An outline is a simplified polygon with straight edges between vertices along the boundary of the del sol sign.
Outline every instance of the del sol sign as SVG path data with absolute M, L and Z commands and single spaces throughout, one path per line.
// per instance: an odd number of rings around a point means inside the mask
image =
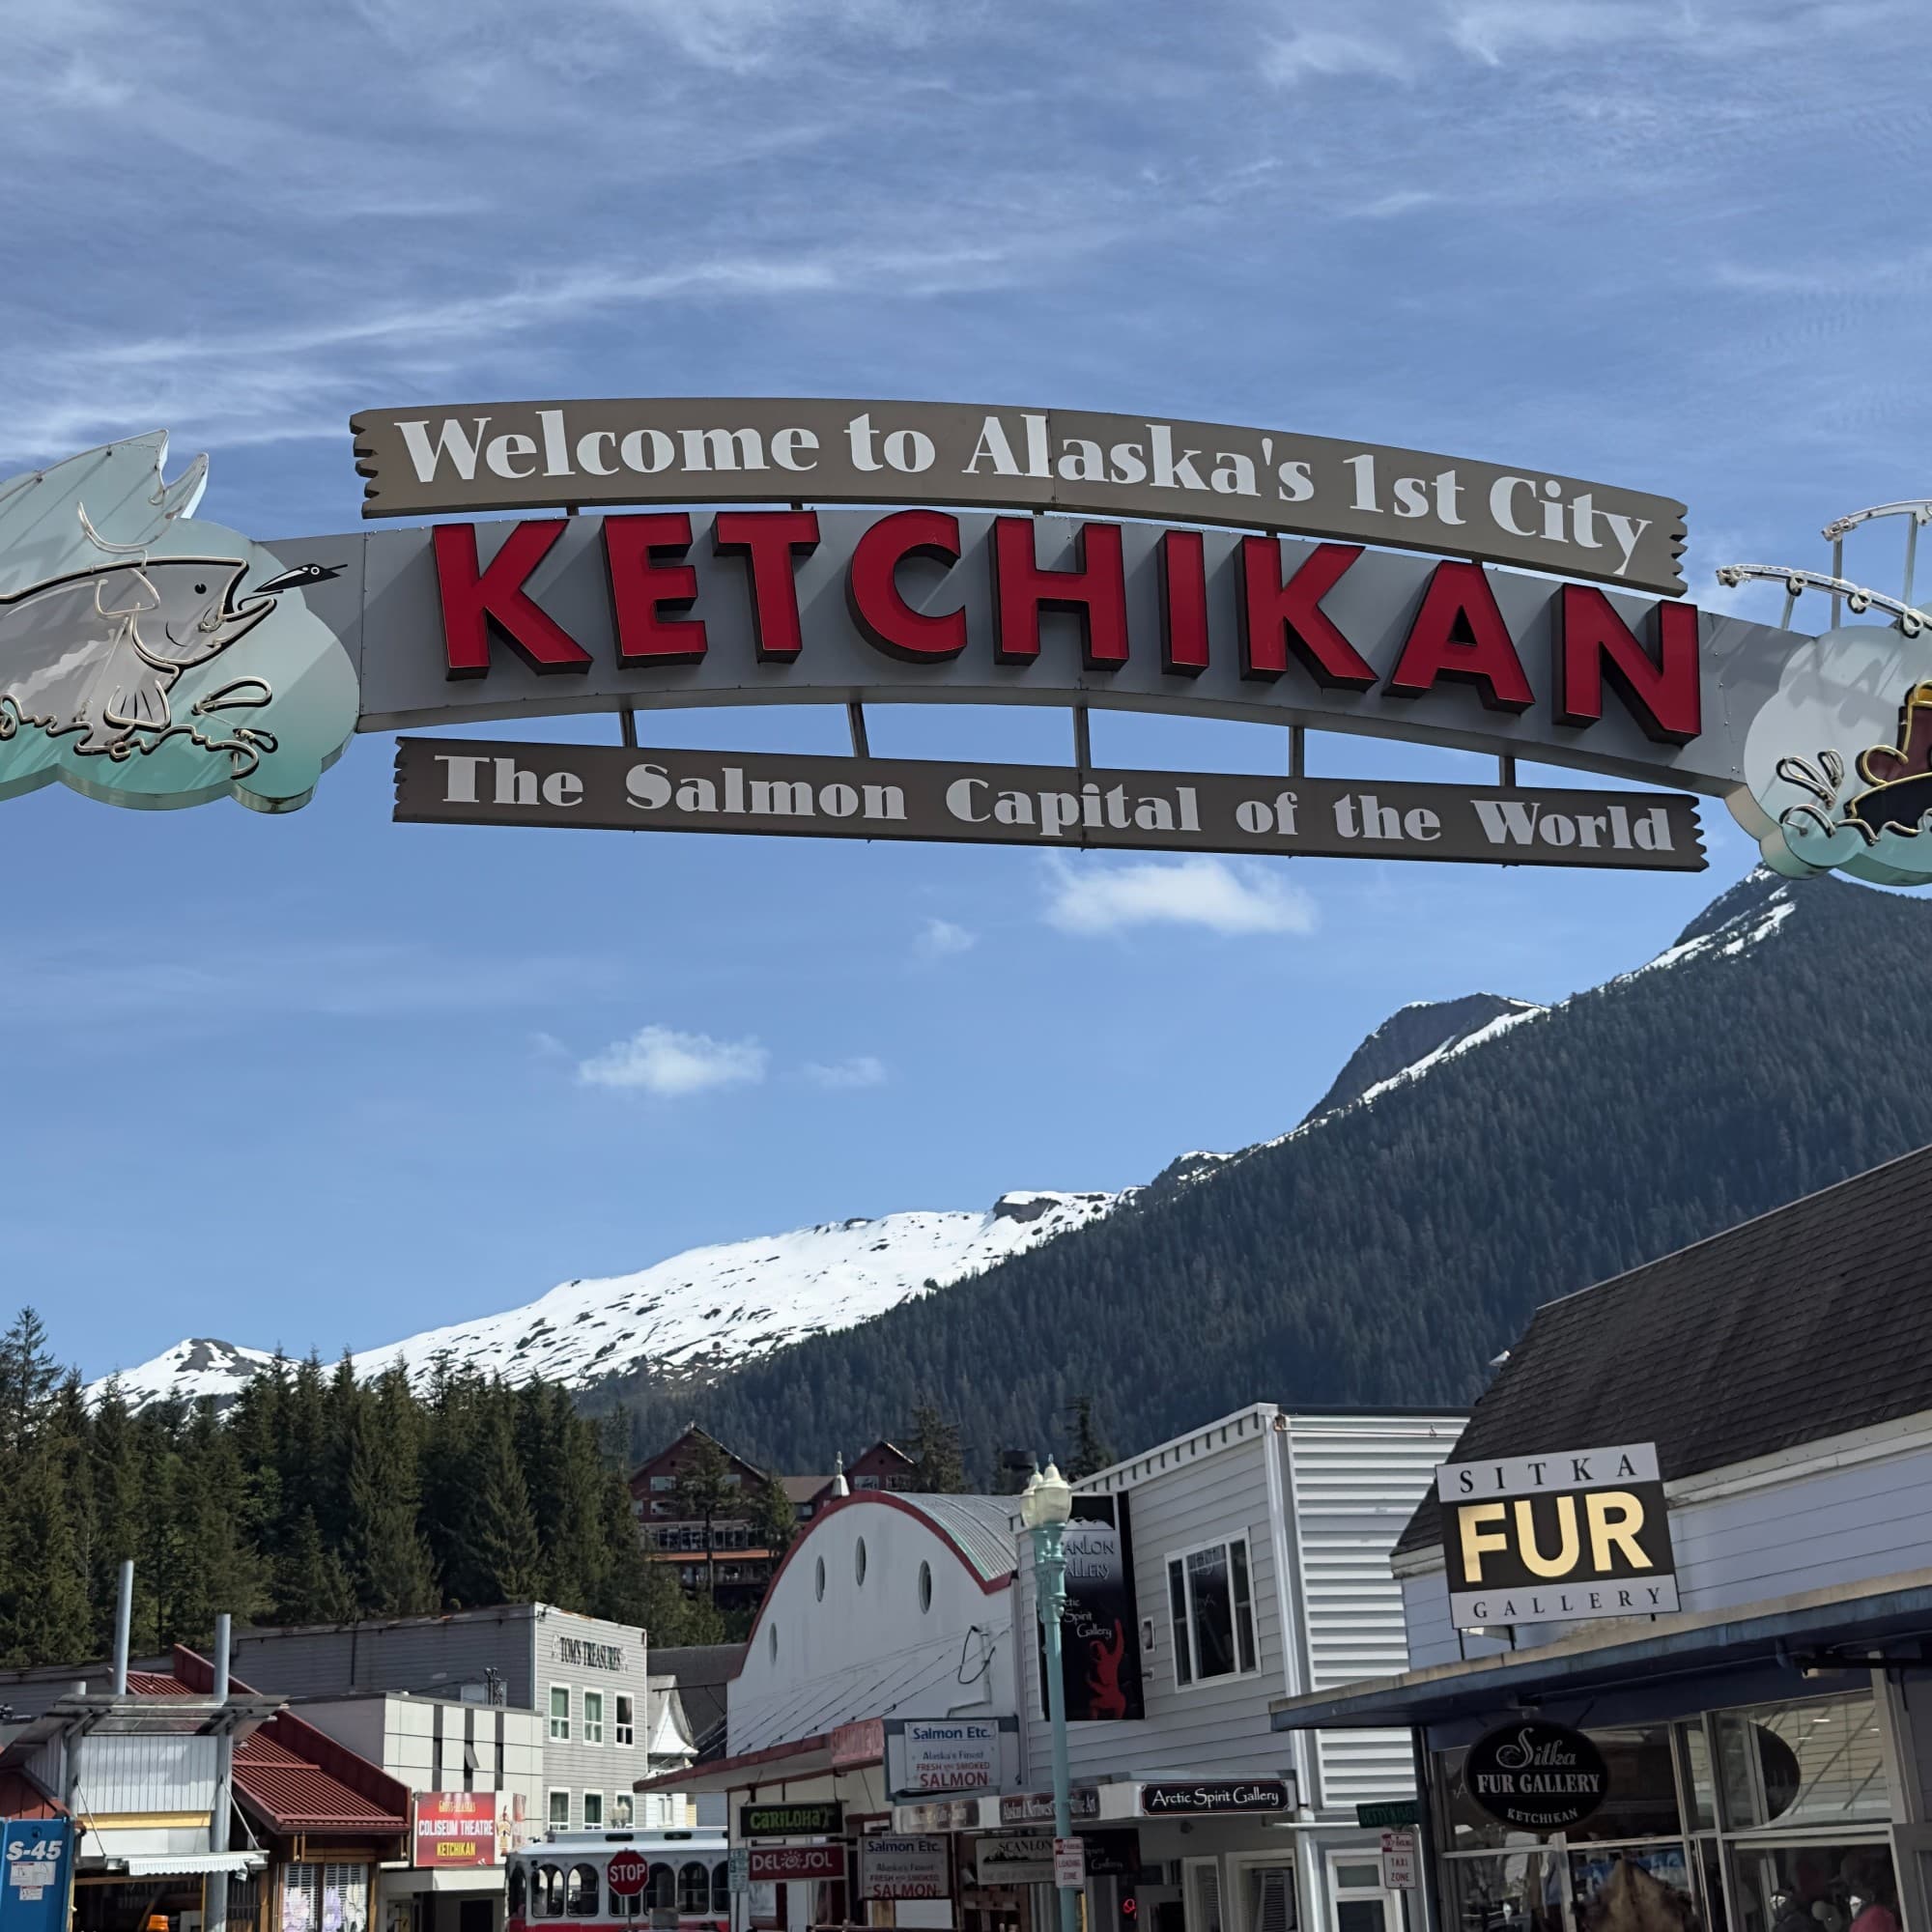
M 1544 1833 L 1560 1832 L 1584 1821 L 1602 1805 L 1608 1792 L 1608 1770 L 1601 1753 L 1585 1733 L 1540 1720 L 1520 1720 L 1492 1730 L 1477 1740 L 1465 1753 L 1463 1775 L 1467 1795 L 1483 1809 L 1509 1826 Z

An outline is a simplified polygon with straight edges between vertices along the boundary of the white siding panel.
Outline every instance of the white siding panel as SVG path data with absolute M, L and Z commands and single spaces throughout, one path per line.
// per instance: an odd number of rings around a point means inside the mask
M 1365 1678 L 1399 1673 L 1409 1665 L 1403 1595 L 1389 1569 L 1390 1550 L 1460 1434 L 1460 1417 L 1291 1417 L 1288 1449 L 1302 1605 L 1302 1649 L 1309 1690 L 1330 1690 Z M 1319 1732 L 1316 1742 L 1312 1802 L 1324 1810 L 1352 1807 L 1358 1802 L 1404 1795 L 1412 1789 L 1413 1768 L 1406 1732 Z
M 147 1735 L 87 1736 L 78 1741 L 75 1809 L 95 1816 L 213 1810 L 217 1742 L 213 1736 Z
M 1147 1475 L 1140 1464 L 1105 1488 L 1129 1494 L 1139 1613 L 1155 1625 L 1155 1648 L 1142 1657 L 1147 1721 L 1070 1725 L 1069 1757 L 1075 1778 L 1218 1770 L 1233 1774 L 1278 1770 L 1290 1761 L 1290 1743 L 1269 1728 L 1267 1705 L 1283 1684 L 1281 1585 L 1275 1570 L 1265 1461 L 1272 1437 L 1252 1416 L 1239 1431 L 1219 1424 L 1169 1451 Z M 1257 1672 L 1180 1688 L 1175 1683 L 1173 1631 L 1167 1597 L 1166 1562 L 1170 1553 L 1242 1535 L 1247 1538 L 1257 1647 Z M 1030 1784 L 1042 1787 L 1050 1777 L 1050 1741 L 1041 1711 L 1031 1572 L 1022 1567 L 1021 1624 Z

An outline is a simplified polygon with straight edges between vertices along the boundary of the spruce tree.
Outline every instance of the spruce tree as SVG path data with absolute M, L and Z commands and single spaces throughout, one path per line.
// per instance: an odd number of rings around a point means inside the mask
M 779 1476 L 769 1475 L 754 1489 L 752 1499 L 752 1535 L 756 1544 L 772 1552 L 775 1558 L 782 1555 L 796 1536 L 798 1527 L 797 1508 Z
M 275 1568 L 271 1590 L 271 1608 L 278 1622 L 289 1624 L 335 1623 L 351 1620 L 356 1613 L 356 1596 L 339 1557 L 325 1549 L 313 1511 L 304 1509 L 290 1533 L 287 1546 Z
M 347 1518 L 343 1558 L 362 1613 L 386 1616 L 421 1614 L 440 1606 L 431 1554 L 420 1528 L 419 1415 L 405 1373 L 398 1368 L 389 1370 L 377 1384 L 373 1399 L 351 1409 Z
M 729 1463 L 719 1444 L 709 1435 L 699 1432 L 686 1460 L 674 1480 L 673 1494 L 682 1516 L 701 1520 L 706 1569 L 706 1597 L 714 1601 L 716 1569 L 713 1521 L 740 1499 Z
M 1094 1397 L 1089 1395 L 1075 1396 L 1072 1406 L 1073 1441 L 1065 1472 L 1068 1480 L 1077 1483 L 1108 1467 L 1117 1460 L 1113 1447 L 1106 1439 L 1095 1418 Z
M 96 1521 L 90 1555 L 91 1639 L 86 1648 L 90 1654 L 104 1655 L 110 1650 L 114 1635 L 121 1562 L 140 1556 L 143 1532 L 146 1472 L 134 1424 L 117 1378 L 111 1378 L 93 1408 L 88 1435 L 88 1451 Z M 153 1579 L 138 1561 L 134 1577 L 133 1629 L 147 1633 L 154 1628 Z
M 936 1403 L 929 1396 L 917 1405 L 905 1445 L 915 1463 L 915 1486 L 923 1493 L 955 1493 L 965 1492 L 966 1480 L 958 1428 L 946 1418 Z
M 48 1436 L 21 1455 L 0 1517 L 9 1555 L 0 1595 L 0 1662 L 12 1667 L 85 1659 L 93 1647 L 87 1575 L 58 1444 Z
M 540 1548 L 528 1487 L 517 1454 L 507 1393 L 499 1382 L 490 1389 L 470 1518 L 469 1550 L 479 1604 L 527 1603 L 537 1599 L 542 1583 Z
M 18 1454 L 28 1446 L 39 1421 L 60 1380 L 60 1368 L 48 1345 L 44 1325 L 34 1307 L 24 1306 L 0 1339 L 0 1456 Z

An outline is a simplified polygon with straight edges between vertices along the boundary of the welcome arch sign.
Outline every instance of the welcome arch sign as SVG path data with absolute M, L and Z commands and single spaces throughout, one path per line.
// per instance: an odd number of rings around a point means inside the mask
M 200 516 L 206 460 L 168 479 L 164 435 L 137 436 L 0 484 L 0 797 L 55 781 L 121 805 L 178 808 L 225 796 L 268 811 L 302 805 L 355 731 L 398 730 L 398 819 L 1681 868 L 1702 866 L 1696 795 L 1723 798 L 1777 867 L 1916 883 L 1932 876 L 1932 637 L 1912 607 L 1817 638 L 1700 609 L 1682 594 L 1683 504 L 1554 472 L 1373 444 L 1154 417 L 857 400 L 637 399 L 367 411 L 352 420 L 365 527 L 260 543 Z M 1095 768 L 1086 753 L 1086 714 L 1104 708 L 1241 720 L 1460 748 L 1498 759 L 1498 784 L 1357 783 L 1287 770 L 1248 777 Z M 1081 723 L 1070 766 L 974 765 L 870 757 L 863 727 L 867 704 L 952 703 L 1062 706 Z M 803 703 L 849 707 L 851 757 L 661 752 L 635 744 L 635 717 L 658 709 Z M 521 743 L 501 728 L 536 715 L 617 713 L 625 741 L 596 747 Z M 1618 788 L 1518 787 L 1516 758 L 1587 773 Z M 449 725 L 496 727 L 480 738 L 406 735 Z

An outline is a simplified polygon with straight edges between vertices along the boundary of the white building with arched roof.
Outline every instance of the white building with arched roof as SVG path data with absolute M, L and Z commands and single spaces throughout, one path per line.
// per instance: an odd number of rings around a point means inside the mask
M 1102 1932 L 1401 1932 L 1401 1902 L 1381 1882 L 1379 1811 L 1402 1816 L 1414 1792 L 1413 1757 L 1402 1733 L 1284 1736 L 1271 1727 L 1270 1701 L 1405 1659 L 1401 1602 L 1388 1552 L 1464 1421 L 1448 1410 L 1293 1413 L 1260 1403 L 1099 1470 L 1075 1491 L 1065 1548 L 1079 1598 L 1065 1621 L 1073 1823 L 1085 1852 L 1087 1926 Z M 728 1794 L 733 1849 L 748 1861 L 733 1901 L 733 1932 L 809 1932 L 842 1925 L 956 1927 L 959 1932 L 1053 1932 L 1051 1776 L 1030 1554 L 1018 1532 L 1017 1498 L 872 1492 L 837 1498 L 804 1527 L 773 1580 L 727 1697 L 725 1753 L 677 1775 L 680 1787 Z

